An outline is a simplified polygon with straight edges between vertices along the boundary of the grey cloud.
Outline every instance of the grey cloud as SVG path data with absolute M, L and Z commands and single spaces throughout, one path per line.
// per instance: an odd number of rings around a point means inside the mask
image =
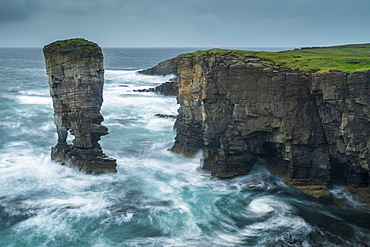
M 345 42 L 364 42 L 370 39 L 367 29 L 370 20 L 368 13 L 370 5 L 370 0 L 225 0 L 50 0 L 0 0 L 0 32 L 7 32 L 8 36 L 4 40 L 0 40 L 0 45 L 13 45 L 15 40 L 26 45 L 34 38 L 36 45 L 51 39 L 59 39 L 77 36 L 84 36 L 103 43 L 107 46 L 219 46 L 300 45 L 322 45 Z M 28 34 L 28 41 L 22 41 L 22 37 Z
M 3 23 L 15 21 L 19 21 L 26 20 L 26 19 L 39 11 L 39 5 L 37 1 L 31 0 L 0 0 L 0 24 Z

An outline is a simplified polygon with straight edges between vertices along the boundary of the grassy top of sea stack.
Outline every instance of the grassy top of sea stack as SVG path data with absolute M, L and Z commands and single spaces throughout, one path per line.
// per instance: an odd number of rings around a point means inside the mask
M 54 42 L 47 45 L 43 48 L 44 53 L 49 53 L 70 54 L 82 55 L 85 56 L 98 55 L 102 54 L 102 51 L 98 44 L 95 43 L 82 38 L 73 38 L 75 39 L 59 40 Z
M 316 72 L 321 73 L 328 72 L 333 69 L 349 73 L 360 71 L 370 70 L 370 43 L 365 44 L 356 44 L 327 47 L 311 47 L 285 51 L 277 52 L 255 51 L 220 49 L 215 49 L 198 51 L 191 53 L 184 57 L 209 56 L 217 55 L 228 56 L 239 60 L 243 60 L 251 58 L 261 58 L 265 66 L 270 67 L 278 65 L 282 65 L 295 70 L 299 70 L 305 73 L 312 73 Z

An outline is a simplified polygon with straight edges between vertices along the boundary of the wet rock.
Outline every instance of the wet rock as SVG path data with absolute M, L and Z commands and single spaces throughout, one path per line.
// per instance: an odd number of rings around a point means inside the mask
M 340 199 L 333 198 L 332 201 L 333 204 L 340 207 L 348 207 L 348 204 L 344 201 Z
M 297 189 L 310 196 L 317 198 L 330 198 L 331 196 L 330 192 L 328 191 L 327 190 L 326 186 L 323 186 L 314 185 L 310 186 L 293 186 Z
M 103 117 L 100 113 L 103 100 L 104 68 L 103 67 L 103 56 L 101 48 L 95 43 L 82 39 L 73 39 L 69 40 L 57 41 L 45 46 L 43 50 L 45 59 L 50 89 L 50 94 L 53 100 L 54 114 L 54 121 L 57 129 L 58 137 L 58 142 L 56 146 L 52 148 L 51 155 L 52 159 L 63 164 L 74 167 L 83 172 L 96 174 L 104 172 L 116 172 L 116 160 L 105 155 L 102 150 L 98 142 L 101 136 L 108 134 L 108 129 L 101 124 Z M 66 140 L 69 132 L 75 137 L 72 145 L 68 145 Z
M 156 117 L 163 118 L 172 118 L 176 119 L 177 116 L 175 115 L 161 114 L 155 114 Z
M 262 189 L 264 187 L 263 183 L 259 181 L 254 180 L 246 183 L 247 188 L 252 189 Z
M 135 92 L 154 92 L 162 94 L 168 96 L 176 96 L 177 94 L 177 81 L 175 80 L 171 80 L 173 81 L 166 82 L 154 88 L 145 89 L 133 90 Z

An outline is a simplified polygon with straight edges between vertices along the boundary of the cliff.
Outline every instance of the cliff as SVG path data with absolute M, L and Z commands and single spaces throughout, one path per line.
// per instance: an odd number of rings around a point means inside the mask
M 203 168 L 212 172 L 212 176 L 229 177 L 248 173 L 259 156 L 267 159 L 270 171 L 282 175 L 288 184 L 312 196 L 319 197 L 326 197 L 330 195 L 328 189 L 332 184 L 339 183 L 348 185 L 350 190 L 369 203 L 370 123 L 370 73 L 369 44 L 360 47 L 356 46 L 305 49 L 278 53 L 220 50 L 199 51 L 182 57 L 178 61 L 178 99 L 180 106 L 175 126 L 177 134 L 172 150 L 187 155 L 193 155 L 200 150 L 204 152 Z
M 45 46 L 43 50 L 50 89 L 50 94 L 53 100 L 54 114 L 54 121 L 57 129 L 58 137 L 58 142 L 56 146 L 52 148 L 51 155 L 52 159 L 66 165 L 72 166 L 83 172 L 96 174 L 104 172 L 116 172 L 116 160 L 109 157 L 104 154 L 98 142 L 101 136 L 108 134 L 108 129 L 101 124 L 103 117 L 100 113 L 103 100 L 104 68 L 103 67 L 103 56 L 101 48 L 95 43 L 82 39 L 71 39 L 69 40 L 57 41 Z M 75 136 L 72 145 L 67 144 L 67 140 L 68 132 Z

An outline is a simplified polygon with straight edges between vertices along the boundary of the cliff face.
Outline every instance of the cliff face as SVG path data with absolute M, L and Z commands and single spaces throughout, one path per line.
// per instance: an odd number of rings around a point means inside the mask
M 72 166 L 87 173 L 116 172 L 116 160 L 108 157 L 104 154 L 98 142 L 101 136 L 108 134 L 108 129 L 101 124 L 103 117 L 100 113 L 101 106 L 103 101 L 103 96 L 102 98 L 104 79 L 103 56 L 101 48 L 96 44 L 83 39 L 74 39 L 70 40 L 58 41 L 45 46 L 43 50 L 45 59 L 50 88 L 50 94 L 53 100 L 54 114 L 54 121 L 57 128 L 58 138 L 58 142 L 56 146 L 52 148 L 51 156 L 53 160 Z M 71 146 L 67 144 L 68 131 L 75 137 Z
M 201 149 L 204 153 L 203 168 L 212 172 L 215 177 L 230 177 L 248 172 L 259 156 L 267 158 L 269 169 L 273 172 L 283 175 L 287 183 L 312 196 L 321 197 L 330 196 L 326 189 L 333 183 L 343 183 L 366 199 L 369 185 L 370 110 L 370 71 L 349 73 L 333 70 L 327 73 L 315 73 L 308 76 L 283 66 L 265 66 L 264 59 L 258 58 L 235 59 L 231 56 L 204 56 L 184 57 L 178 61 L 178 100 L 180 104 L 179 113 L 175 126 L 177 133 L 173 151 L 191 156 Z

